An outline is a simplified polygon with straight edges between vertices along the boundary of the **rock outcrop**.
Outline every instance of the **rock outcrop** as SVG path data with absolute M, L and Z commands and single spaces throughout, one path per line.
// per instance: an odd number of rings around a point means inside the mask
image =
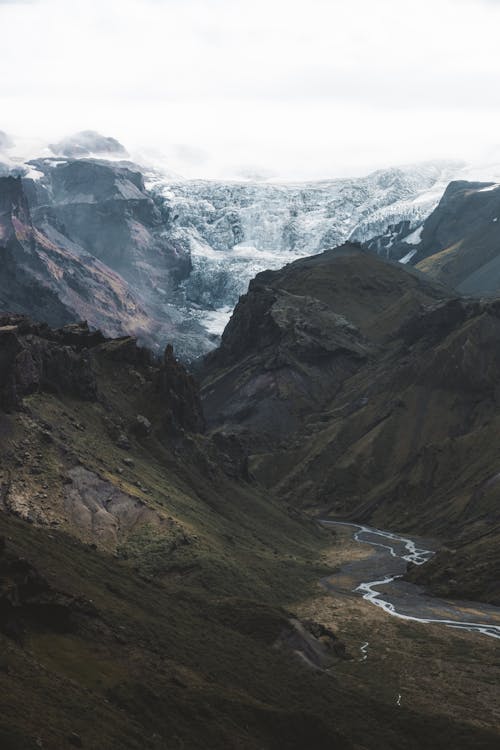
M 174 433 L 179 429 L 194 433 L 203 432 L 205 424 L 198 388 L 193 377 L 188 374 L 184 366 L 175 358 L 172 345 L 167 345 L 157 376 L 157 390 L 162 400 L 167 405 L 167 409 L 163 416 L 163 423 L 167 432 Z
M 93 343 L 100 343 L 101 339 L 100 335 L 89 331 L 85 325 L 73 326 L 54 333 L 46 325 L 34 323 L 22 317 L 14 316 L 2 316 L 0 320 L 0 408 L 9 410 L 18 406 L 24 396 L 39 390 L 60 393 L 66 393 L 85 399 L 95 399 L 97 391 L 97 387 L 87 347 Z

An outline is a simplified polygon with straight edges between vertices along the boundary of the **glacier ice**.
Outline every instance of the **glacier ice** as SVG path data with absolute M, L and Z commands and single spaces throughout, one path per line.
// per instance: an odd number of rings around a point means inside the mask
M 148 175 L 147 185 L 163 202 L 169 217 L 170 231 L 184 244 L 190 248 L 193 268 L 183 287 L 186 306 L 191 309 L 211 334 L 220 334 L 238 297 L 246 291 L 249 282 L 259 271 L 280 267 L 300 257 L 324 251 L 350 239 L 363 242 L 384 232 L 389 225 L 407 220 L 410 233 L 421 224 L 438 203 L 446 186 L 462 165 L 456 162 L 434 162 L 377 171 L 365 177 L 298 183 L 242 182 L 224 182 L 212 180 L 171 180 L 155 172 Z M 196 310 L 205 310 L 215 314 L 198 316 Z M 415 235 L 407 241 L 419 241 Z

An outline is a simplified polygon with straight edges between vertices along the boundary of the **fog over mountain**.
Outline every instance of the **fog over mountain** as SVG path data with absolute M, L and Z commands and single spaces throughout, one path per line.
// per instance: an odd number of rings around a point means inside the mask
M 358 176 L 389 165 L 447 158 L 491 160 L 499 142 L 497 29 L 500 18 L 500 3 L 471 0 L 423 0 L 419 3 L 390 0 L 311 0 L 282 0 L 247 2 L 187 0 L 90 0 L 83 4 L 57 0 L 0 3 L 0 27 L 10 31 L 3 34 L 0 50 L 0 96 L 1 128 L 17 134 L 27 144 L 33 137 L 54 144 L 70 133 L 89 128 L 112 134 L 132 151 L 142 149 L 161 154 L 171 170 L 192 178 L 236 178 L 255 172 L 289 180 Z

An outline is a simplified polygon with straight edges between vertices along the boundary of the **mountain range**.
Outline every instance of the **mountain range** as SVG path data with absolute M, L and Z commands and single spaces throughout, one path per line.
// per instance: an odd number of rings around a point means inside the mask
M 0 297 L 3 309 L 22 312 L 58 325 L 83 318 L 109 335 L 137 335 L 143 344 L 161 349 L 170 340 L 181 357 L 188 362 L 214 348 L 236 302 L 254 275 L 267 268 L 277 268 L 292 260 L 336 246 L 348 239 L 364 241 L 383 233 L 389 224 L 402 222 L 409 229 L 417 226 L 433 210 L 450 179 L 464 167 L 450 161 L 381 170 L 363 178 L 291 184 L 183 180 L 126 160 L 128 153 L 118 141 L 86 130 L 51 146 L 52 155 L 24 161 L 5 158 L 0 170 L 1 244 L 9 246 Z M 14 226 L 12 219 L 19 215 L 21 224 Z
M 492 750 L 499 745 L 497 628 L 458 629 L 448 618 L 455 607 L 472 621 L 500 616 L 499 446 L 500 304 L 496 278 L 497 183 L 449 181 L 450 165 L 384 171 L 359 180 L 293 186 L 182 181 L 134 164 L 117 141 L 87 132 L 52 145 L 53 154 L 6 167 L 0 186 L 0 745 L 7 750 L 236 748 L 243 750 L 423 750 Z M 373 586 L 391 583 L 381 573 L 383 556 L 397 556 L 390 544 L 360 544 L 347 530 L 378 528 L 386 542 L 391 534 L 412 535 L 398 582 L 406 599 L 432 597 L 439 618 L 401 616 L 353 588 L 352 568 L 365 564 Z M 414 563 L 421 549 L 430 551 L 426 564 Z M 344 578 L 344 589 L 331 586 L 333 576 Z M 236 303 L 221 337 L 218 331 Z

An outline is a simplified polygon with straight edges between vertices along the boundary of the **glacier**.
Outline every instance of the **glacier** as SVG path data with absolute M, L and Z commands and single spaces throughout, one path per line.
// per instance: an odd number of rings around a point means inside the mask
M 20 177 L 36 226 L 67 262 L 77 264 L 79 274 L 88 275 L 93 262 L 105 263 L 105 273 L 116 275 L 140 312 L 130 320 L 118 305 L 110 286 L 103 308 L 89 308 L 86 302 L 75 302 L 65 280 L 69 272 L 58 279 L 58 267 L 46 282 L 57 296 L 67 300 L 72 316 L 86 315 L 90 324 L 109 332 L 136 333 L 144 344 L 162 347 L 166 340 L 173 342 L 181 359 L 191 361 L 216 346 L 239 296 L 246 292 L 250 280 L 263 270 L 279 268 L 299 258 L 328 250 L 348 240 L 360 242 L 369 250 L 402 262 L 410 262 L 423 221 L 434 210 L 450 181 L 463 176 L 466 164 L 456 161 L 435 161 L 378 170 L 362 177 L 291 182 L 251 179 L 238 181 L 186 179 L 169 171 L 161 161 L 153 164 L 139 158 L 125 159 L 127 152 L 117 141 L 84 131 L 51 147 L 54 156 L 29 159 L 0 156 L 0 177 Z M 91 283 L 80 283 L 82 295 Z
M 406 234 L 414 232 L 437 205 L 447 185 L 463 167 L 462 162 L 442 161 L 379 170 L 364 177 L 350 179 L 344 178 L 303 183 L 241 182 L 171 179 L 154 170 L 146 175 L 146 187 L 163 203 L 169 218 L 169 234 L 189 249 L 192 261 L 191 274 L 181 285 L 186 312 L 200 321 L 211 335 L 220 335 L 240 295 L 246 292 L 250 280 L 260 271 L 278 268 L 300 257 L 315 254 L 350 240 L 364 242 L 387 231 L 387 227 L 405 222 Z

